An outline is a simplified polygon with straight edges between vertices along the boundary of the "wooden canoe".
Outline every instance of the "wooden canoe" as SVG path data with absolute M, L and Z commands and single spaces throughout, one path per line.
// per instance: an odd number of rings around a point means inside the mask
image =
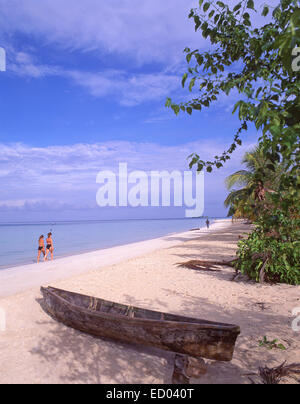
M 230 361 L 233 355 L 235 343 L 240 331 L 238 326 L 214 322 L 153 311 L 115 303 L 100 299 L 50 287 L 46 288 L 41 287 L 41 292 L 44 298 L 44 308 L 53 317 L 60 322 L 68 326 L 97 337 L 102 337 L 119 341 L 145 345 L 192 356 L 222 361 Z

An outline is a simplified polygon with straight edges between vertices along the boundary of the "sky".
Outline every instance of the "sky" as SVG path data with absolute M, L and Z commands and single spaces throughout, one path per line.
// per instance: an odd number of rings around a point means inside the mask
M 129 170 L 188 170 L 188 154 L 195 152 L 209 160 L 229 147 L 239 122 L 231 113 L 238 96 L 222 97 L 213 107 L 192 116 L 181 115 L 177 117 L 164 105 L 167 97 L 180 101 L 190 96 L 181 86 L 181 77 L 187 67 L 183 50 L 187 46 L 193 49 L 208 50 L 209 44 L 199 32 L 195 33 L 193 22 L 187 18 L 190 10 L 198 4 L 198 0 L 112 0 L 108 1 L 90 0 L 0 0 L 0 46 L 6 50 L 7 63 L 6 72 L 0 72 L 0 188 L 0 222 L 14 221 L 94 219 L 157 217 L 182 217 L 184 210 L 176 208 L 139 208 L 135 209 L 101 208 L 96 205 L 96 174 L 102 170 L 117 171 L 119 162 L 127 162 Z M 255 145 L 258 135 L 252 127 L 244 139 L 244 143 L 224 169 L 205 175 L 205 215 L 221 217 L 227 215 L 223 203 L 227 192 L 224 185 L 225 177 L 240 168 L 243 154 Z

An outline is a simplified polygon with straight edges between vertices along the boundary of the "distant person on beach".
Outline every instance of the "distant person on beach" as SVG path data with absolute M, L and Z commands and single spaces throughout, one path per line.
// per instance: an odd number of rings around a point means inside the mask
M 41 254 L 42 252 L 44 255 L 45 258 L 45 250 L 44 237 L 45 236 L 41 235 L 38 242 L 39 243 L 38 250 L 37 263 L 39 263 Z
M 208 218 L 206 221 L 206 225 L 209 230 L 210 224 L 210 222 Z
M 51 260 L 53 260 L 53 252 L 54 250 L 52 237 L 52 233 L 50 233 L 52 232 L 48 233 L 48 236 L 46 240 L 47 245 L 46 246 L 46 254 L 44 258 L 45 261 L 48 260 L 48 255 L 50 251 L 51 255 Z

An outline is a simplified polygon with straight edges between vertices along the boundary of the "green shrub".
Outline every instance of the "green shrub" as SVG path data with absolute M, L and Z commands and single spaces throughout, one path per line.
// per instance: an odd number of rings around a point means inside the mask
M 236 264 L 236 268 L 242 272 L 240 273 L 246 274 L 252 279 L 259 282 L 261 271 L 264 265 L 264 281 L 271 283 L 285 283 L 293 285 L 300 285 L 300 248 L 299 231 L 293 231 L 293 226 L 285 228 L 284 234 L 272 234 L 265 232 L 259 225 L 249 236 L 248 238 L 239 242 L 237 255 L 239 259 Z

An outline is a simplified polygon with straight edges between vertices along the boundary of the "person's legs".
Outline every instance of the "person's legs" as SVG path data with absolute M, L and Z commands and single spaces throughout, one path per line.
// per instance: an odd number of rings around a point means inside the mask
M 53 260 L 53 253 L 54 249 L 52 247 L 50 251 L 51 251 L 51 260 Z
M 48 260 L 47 257 L 49 253 L 49 251 L 50 250 L 46 249 L 46 253 L 44 259 L 44 261 L 47 261 Z
M 40 260 L 41 250 L 38 250 L 37 262 L 38 264 Z

